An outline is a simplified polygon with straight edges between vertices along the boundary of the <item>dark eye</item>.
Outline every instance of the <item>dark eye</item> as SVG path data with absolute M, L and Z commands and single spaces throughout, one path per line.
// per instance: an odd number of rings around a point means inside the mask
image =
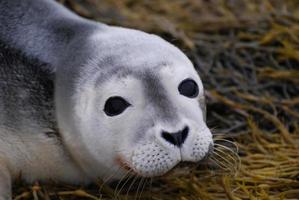
M 121 97 L 115 96 L 117 97 L 110 97 L 106 102 L 104 108 L 104 112 L 109 116 L 113 116 L 121 114 L 126 108 L 130 106 L 130 105 L 126 100 Z
M 198 86 L 194 80 L 190 79 L 186 79 L 182 81 L 179 85 L 178 89 L 180 94 L 181 94 L 190 98 L 195 98 L 198 94 L 199 90 L 198 92 Z

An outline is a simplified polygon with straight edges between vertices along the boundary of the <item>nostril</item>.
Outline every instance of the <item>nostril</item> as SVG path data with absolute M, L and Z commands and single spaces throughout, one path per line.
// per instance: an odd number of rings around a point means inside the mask
M 183 144 L 187 137 L 189 132 L 189 128 L 186 126 L 184 129 L 175 133 L 169 133 L 165 131 L 162 131 L 162 137 L 167 141 L 172 144 L 176 146 L 181 147 L 182 143 Z
M 182 141 L 183 144 L 186 139 L 188 135 L 189 131 L 189 127 L 186 126 L 183 130 L 181 135 Z
M 177 142 L 175 137 L 173 137 L 173 135 L 167 132 L 163 131 L 162 133 L 162 137 L 167 141 L 170 143 L 175 145 Z

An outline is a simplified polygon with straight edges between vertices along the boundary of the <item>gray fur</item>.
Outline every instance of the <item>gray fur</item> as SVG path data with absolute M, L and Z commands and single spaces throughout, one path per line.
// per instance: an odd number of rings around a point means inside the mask
M 177 87 L 180 81 L 187 77 L 179 77 L 170 84 L 171 90 L 166 89 L 167 81 L 161 71 L 166 70 L 168 74 L 176 70 L 185 76 L 191 76 L 200 85 L 201 95 L 203 90 L 200 80 L 188 58 L 178 49 L 157 36 L 135 30 L 109 26 L 81 18 L 52 0 L 0 0 L 0 200 L 10 198 L 11 180 L 21 173 L 26 181 L 31 182 L 38 180 L 46 181 L 52 178 L 59 181 L 75 183 L 88 183 L 99 177 L 109 176 L 119 169 L 114 178 L 120 178 L 125 172 L 116 161 L 119 152 L 124 158 L 136 164 L 137 168 L 146 175 L 158 175 L 164 173 L 180 161 L 197 161 L 203 157 L 211 142 L 211 135 L 202 118 L 202 112 L 197 101 L 178 94 Z M 142 91 L 125 91 L 131 94 L 130 98 L 134 102 L 134 94 L 143 100 L 127 109 L 131 121 L 122 130 L 120 124 L 125 124 L 126 114 L 119 118 L 111 119 L 103 114 L 103 104 L 111 88 L 103 87 L 107 83 L 124 86 L 134 83 L 140 85 Z M 193 127 L 191 136 L 184 148 L 180 150 L 164 141 L 160 135 L 161 129 L 176 132 L 189 124 Z M 143 162 L 153 157 L 153 151 L 159 151 L 168 156 L 169 160 L 164 160 L 162 168 L 159 159 L 151 160 L 156 170 L 147 171 L 141 167 Z M 129 148 L 129 152 L 123 151 L 120 147 Z M 119 84 L 126 78 L 130 79 L 123 84 Z M 193 145 L 201 146 L 194 151 Z
M 162 121 L 165 121 L 170 124 L 173 125 L 177 124 L 179 120 L 178 119 L 176 107 L 174 106 L 167 93 L 168 93 L 163 86 L 163 85 L 160 80 L 160 79 L 161 78 L 156 76 L 158 75 L 153 72 L 149 72 L 145 71 L 141 76 L 142 82 L 143 80 L 144 86 L 145 96 L 146 96 L 149 102 L 151 102 L 152 106 L 156 111 L 155 115 Z
M 81 173 L 77 167 L 72 164 L 72 160 L 69 154 L 61 144 L 56 117 L 55 92 L 56 69 L 64 64 L 60 61 L 70 59 L 80 62 L 82 57 L 88 57 L 89 51 L 81 52 L 86 40 L 95 30 L 101 30 L 104 25 L 83 19 L 72 13 L 54 1 L 40 0 L 0 0 L 0 7 L 0 199 L 7 200 L 11 197 L 11 180 L 20 174 L 28 181 L 53 179 L 71 182 L 85 182 L 86 178 Z M 76 70 L 70 70 L 70 74 Z M 69 168 L 66 172 L 64 168 Z
M 12 48 L 6 46 L 0 43 L 0 127 L 12 130 L 16 133 L 35 133 L 37 132 L 32 130 L 41 130 L 46 133 L 54 132 L 57 128 L 55 117 L 54 102 L 54 74 L 47 69 L 47 65 L 41 63 L 37 60 L 24 57 L 21 52 Z
M 28 56 L 37 57 L 44 63 L 50 64 L 50 68 L 54 70 L 62 56 L 66 56 L 71 53 L 67 51 L 72 45 L 72 41 L 80 42 L 80 38 L 85 38 L 95 30 L 105 26 L 80 18 L 62 6 L 51 0 L 50 1 L 40 0 L 0 0 L 0 39 L 8 45 L 21 50 Z

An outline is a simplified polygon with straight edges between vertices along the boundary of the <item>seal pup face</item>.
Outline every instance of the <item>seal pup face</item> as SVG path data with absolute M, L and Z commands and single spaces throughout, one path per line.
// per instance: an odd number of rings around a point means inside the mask
M 66 145 L 70 148 L 71 153 L 85 170 L 93 176 L 121 178 L 129 169 L 131 173 L 146 177 L 163 175 L 179 163 L 183 161 L 197 162 L 204 158 L 213 146 L 212 135 L 204 120 L 204 108 L 198 100 L 204 98 L 204 92 L 202 83 L 192 64 L 186 56 L 179 50 L 159 37 L 138 31 L 120 28 L 111 28 L 111 30 L 104 33 L 95 34 L 91 39 L 94 49 L 94 53 L 82 68 L 78 79 L 75 83 L 76 91 L 72 98 L 74 101 L 70 123 L 62 125 Z
M 198 162 L 206 156 L 212 146 L 212 135 L 205 123 L 203 113 L 197 98 L 203 97 L 203 90 L 201 82 L 192 70 L 184 69 L 184 66 L 166 65 L 155 71 L 156 72 L 147 71 L 137 76 L 131 75 L 123 80 L 128 87 L 121 91 L 134 91 L 133 99 L 127 94 L 120 95 L 129 102 L 127 108 L 117 116 L 107 118 L 112 123 L 128 123 L 130 126 L 125 125 L 121 127 L 126 136 L 126 140 L 117 145 L 121 148 L 116 157 L 117 163 L 122 167 L 132 170 L 135 174 L 147 177 L 162 175 L 171 169 L 181 161 Z M 134 86 L 139 84 L 139 88 Z M 117 92 L 115 94 L 122 94 Z

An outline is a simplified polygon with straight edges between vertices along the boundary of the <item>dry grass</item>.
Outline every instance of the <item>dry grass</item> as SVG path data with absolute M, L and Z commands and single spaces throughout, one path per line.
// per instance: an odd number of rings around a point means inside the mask
M 111 199 L 116 197 L 120 199 L 159 199 L 164 200 L 177 199 L 181 200 L 198 199 L 229 199 L 233 200 L 244 199 L 270 199 L 299 199 L 299 55 L 299 2 L 295 0 L 266 0 L 262 1 L 252 0 L 212 0 L 208 1 L 198 0 L 175 0 L 171 1 L 159 0 L 155 1 L 113 0 L 98 1 L 94 0 L 78 1 L 65 0 L 60 1 L 83 16 L 111 24 L 136 28 L 155 33 L 180 46 L 193 61 L 207 89 L 208 117 L 209 126 L 214 128 L 216 141 L 217 139 L 216 154 L 206 167 L 193 168 L 188 174 L 165 177 L 154 181 L 151 187 L 147 186 L 143 187 L 148 180 L 144 180 L 135 186 L 116 187 L 118 191 L 123 190 L 119 195 L 112 189 L 99 183 L 85 188 L 63 185 L 36 185 L 32 187 L 19 183 L 15 190 L 16 199 Z M 235 153 L 237 149 L 228 141 L 234 141 L 238 148 L 241 165 Z

